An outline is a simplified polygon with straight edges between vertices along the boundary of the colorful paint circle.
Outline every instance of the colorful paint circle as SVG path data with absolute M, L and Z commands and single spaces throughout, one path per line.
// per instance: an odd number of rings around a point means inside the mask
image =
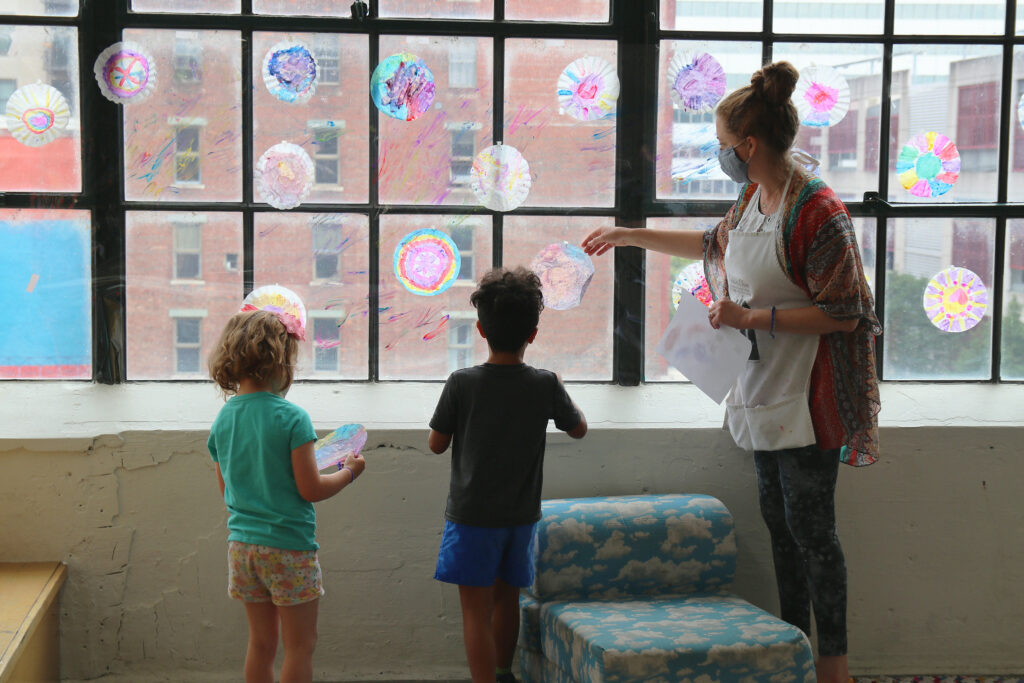
M 457 246 L 447 234 L 435 229 L 421 229 L 406 235 L 399 243 L 394 251 L 393 267 L 396 277 L 408 291 L 421 296 L 434 296 L 448 289 L 457 278 L 461 267 L 461 257 Z
M 315 92 L 317 79 L 317 63 L 311 50 L 301 42 L 280 42 L 271 47 L 264 56 L 262 67 L 262 73 L 265 85 L 272 95 L 283 102 L 300 104 L 308 102 Z
M 802 69 L 792 98 L 798 112 L 802 125 L 813 127 L 825 127 L 837 125 L 847 113 L 850 103 L 850 91 L 848 82 L 835 68 L 825 65 L 813 65 Z
M 289 333 L 301 341 L 305 341 L 305 332 L 307 320 L 306 309 L 300 297 L 293 291 L 280 285 L 265 285 L 252 290 L 244 299 L 239 312 L 258 310 L 268 311 L 277 314 Z
M 314 164 L 303 148 L 288 142 L 281 142 L 267 149 L 256 163 L 255 170 L 256 190 L 263 200 L 275 208 L 286 210 L 298 207 L 310 193 L 315 176 Z
M 104 96 L 114 102 L 124 104 L 134 103 L 145 99 L 153 91 L 156 81 L 156 67 L 152 56 L 139 45 L 132 42 L 120 42 L 112 45 L 101 52 L 94 65 L 94 74 Z
M 367 433 L 362 424 L 346 424 L 331 432 L 315 442 L 314 447 L 317 469 L 321 470 L 341 464 L 350 454 L 359 454 L 367 440 Z
M 673 309 L 677 308 L 684 293 L 694 296 L 706 306 L 710 307 L 713 301 L 710 288 L 706 280 L 702 262 L 696 262 L 688 265 L 681 270 L 672 286 L 671 296 Z
M 952 266 L 941 271 L 931 278 L 926 287 L 923 300 L 924 309 L 930 321 L 939 329 L 946 332 L 961 332 L 971 329 L 981 321 L 988 307 L 988 294 L 987 289 L 980 277 L 974 272 L 962 267 Z
M 521 205 L 528 197 L 532 182 L 529 164 L 516 148 L 508 145 L 498 144 L 484 149 L 475 158 L 472 166 L 470 187 L 480 204 L 489 209 L 502 212 L 513 210 Z
M 587 56 L 578 59 L 569 64 L 559 75 L 556 90 L 561 111 L 580 121 L 590 121 L 604 118 L 615 113 L 620 85 L 615 69 L 602 58 Z
M 579 305 L 595 273 L 595 268 L 591 259 L 579 246 L 564 241 L 550 244 L 543 248 L 535 257 L 531 263 L 530 268 L 541 279 L 543 300 L 546 307 L 556 310 L 567 310 Z
M 399 120 L 412 121 L 427 111 L 433 103 L 435 92 L 434 76 L 423 60 L 410 53 L 403 52 L 387 57 L 378 64 L 371 77 L 370 86 L 373 101 L 380 111 L 388 116 Z
M 944 135 L 934 132 L 928 132 L 914 137 L 903 147 L 897 159 L 896 170 L 901 185 L 913 195 L 922 198 L 937 197 L 947 193 L 957 181 L 961 167 L 961 160 L 955 144 Z
M 51 86 L 39 83 L 19 87 L 9 98 L 6 105 L 6 117 L 8 132 L 21 144 L 32 147 L 42 146 L 57 138 L 62 130 L 66 128 L 70 120 L 70 109 L 66 100 L 60 92 Z
M 670 93 L 674 104 L 683 110 L 699 112 L 712 110 L 725 93 L 727 83 L 725 71 L 719 62 L 712 55 L 702 52 L 679 52 L 674 55 L 669 65 L 668 74 Z

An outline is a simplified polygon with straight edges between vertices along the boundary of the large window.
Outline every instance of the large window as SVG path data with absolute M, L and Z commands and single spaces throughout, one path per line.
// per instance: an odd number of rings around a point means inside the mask
M 767 59 L 788 59 L 831 104 L 827 113 L 807 115 L 798 135 L 799 160 L 831 186 L 850 208 L 886 334 L 879 339 L 879 373 L 889 380 L 1021 381 L 1024 316 L 1024 107 L 1024 33 L 1004 33 L 1015 6 L 1002 0 L 930 4 L 908 0 L 731 2 L 566 0 L 555 4 L 521 0 L 378 0 L 365 19 L 351 18 L 349 4 L 318 0 L 121 0 L 87 3 L 30 0 L 0 4 L 0 104 L 12 103 L 0 134 L 0 273 L 37 333 L 30 342 L 0 344 L 0 378 L 127 380 L 200 380 L 211 343 L 248 291 L 275 283 L 299 293 L 311 315 L 297 375 L 301 380 L 440 380 L 453 369 L 487 358 L 468 296 L 491 265 L 528 266 L 563 243 L 577 244 L 593 228 L 612 224 L 706 230 L 725 214 L 740 189 L 718 167 L 714 107 Z M 593 275 L 575 308 L 547 307 L 529 361 L 558 370 L 566 380 L 604 382 L 685 381 L 656 355 L 657 342 L 674 311 L 673 285 L 687 263 L 633 249 L 595 258 Z M 144 95 L 122 105 L 103 96 L 93 75 L 95 59 L 118 37 L 145 53 L 114 64 L 120 85 Z M 961 330 L 924 303 L 936 288 L 951 288 L 950 274 L 973 274 L 971 291 L 953 295 L 950 315 L 968 296 L 975 319 Z M 841 39 L 821 26 L 842 26 Z

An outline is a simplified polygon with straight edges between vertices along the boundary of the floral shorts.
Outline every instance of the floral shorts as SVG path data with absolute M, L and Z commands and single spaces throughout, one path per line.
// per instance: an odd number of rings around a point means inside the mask
M 272 602 L 277 606 L 290 606 L 305 603 L 317 599 L 324 594 L 321 571 L 316 551 L 296 551 L 232 541 L 228 542 L 229 596 L 246 602 Z

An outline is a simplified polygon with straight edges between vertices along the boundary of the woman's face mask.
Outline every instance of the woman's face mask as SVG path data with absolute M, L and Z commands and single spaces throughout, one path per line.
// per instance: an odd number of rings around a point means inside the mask
M 736 148 L 744 144 L 745 141 L 733 146 L 720 150 L 718 157 L 720 165 L 724 173 L 732 180 L 737 183 L 742 184 L 751 182 L 748 173 L 749 160 L 745 162 L 739 158 L 736 152 Z

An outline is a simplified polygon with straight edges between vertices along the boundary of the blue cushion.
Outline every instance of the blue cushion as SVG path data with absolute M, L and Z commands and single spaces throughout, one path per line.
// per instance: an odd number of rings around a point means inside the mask
M 520 667 L 520 673 L 523 683 L 577 683 L 568 672 L 560 669 L 556 666 L 541 653 L 537 651 L 520 649 L 519 653 Z
M 559 670 L 566 671 L 577 681 L 592 683 L 613 683 L 642 680 L 661 681 L 705 681 L 772 680 L 813 683 L 815 679 L 812 651 L 806 638 L 800 630 L 737 597 L 726 594 L 703 594 L 689 597 L 626 601 L 550 602 L 541 604 L 541 623 L 544 656 Z
M 611 599 L 652 595 L 683 595 L 696 592 L 714 592 L 727 589 L 732 584 L 736 561 L 736 545 L 731 515 L 719 500 L 707 495 L 645 495 L 551 500 L 543 501 L 543 517 L 537 526 L 535 563 L 536 577 L 530 592 L 540 600 L 570 600 Z
M 525 593 L 521 593 L 519 602 L 520 606 L 520 628 L 518 644 L 520 648 L 537 652 L 542 652 L 542 642 L 540 622 L 540 604 L 537 600 Z

